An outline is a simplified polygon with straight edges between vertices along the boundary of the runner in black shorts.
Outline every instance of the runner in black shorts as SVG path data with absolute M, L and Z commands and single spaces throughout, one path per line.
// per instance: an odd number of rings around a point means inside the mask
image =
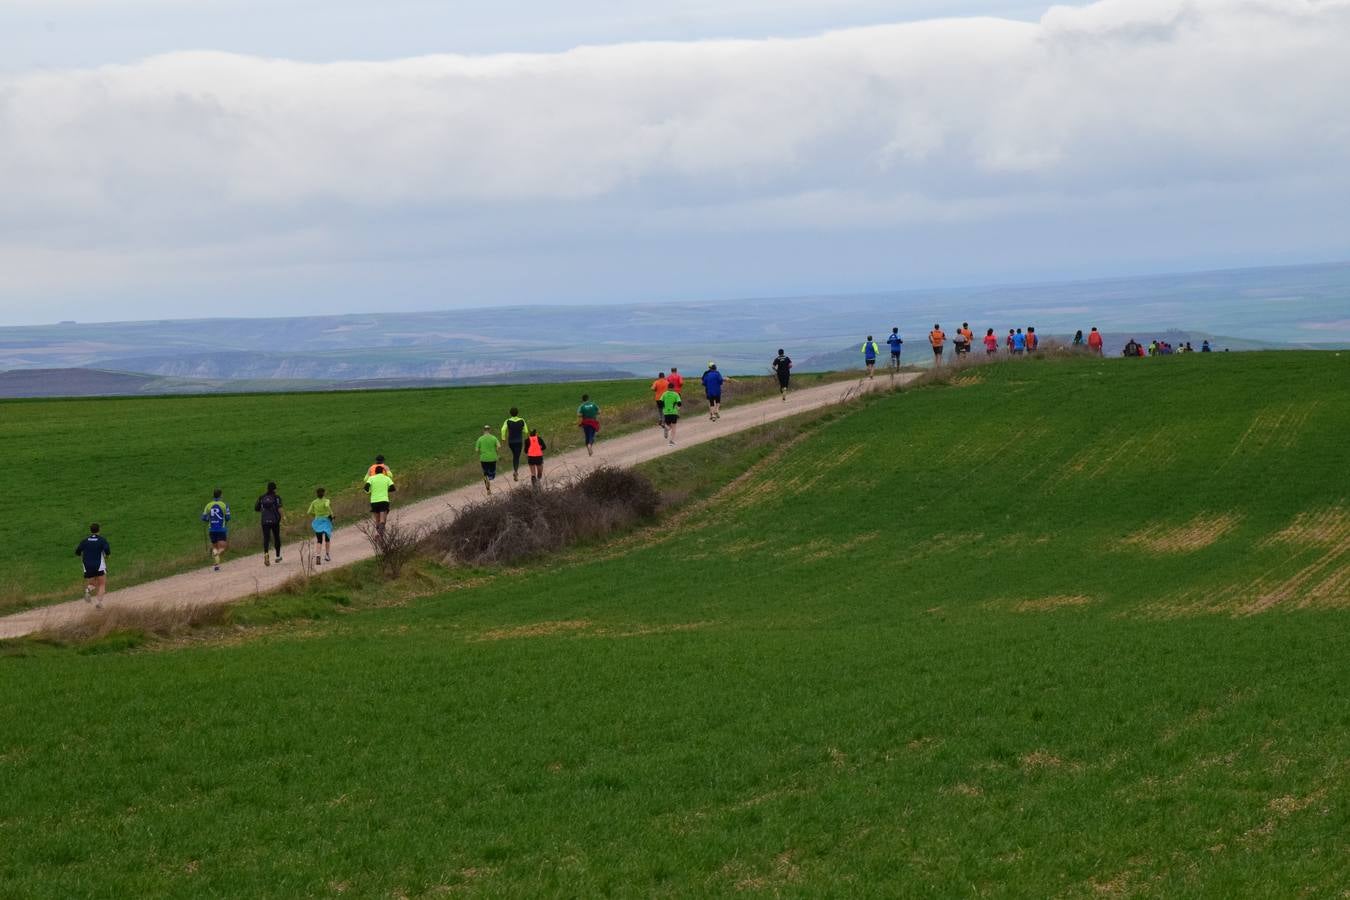
M 772 367 L 777 376 L 783 401 L 786 402 L 792 365 L 792 361 L 785 353 L 783 349 L 779 347 L 778 354 L 772 362 Z

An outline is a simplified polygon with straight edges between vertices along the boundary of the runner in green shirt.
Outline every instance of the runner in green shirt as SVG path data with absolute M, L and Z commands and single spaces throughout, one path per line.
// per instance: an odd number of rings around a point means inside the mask
M 501 441 L 493 434 L 491 425 L 484 425 L 482 434 L 475 443 L 475 448 L 478 453 L 484 481 L 487 493 L 491 494 L 491 485 L 496 475 L 496 468 Z
M 312 501 L 308 508 L 307 513 L 312 519 L 312 526 L 316 541 L 314 562 L 317 567 L 323 560 L 331 561 L 331 541 L 333 526 L 333 517 L 331 501 L 325 497 L 326 489 L 319 486 L 316 490 L 316 499 Z
M 680 394 L 669 388 L 660 397 L 663 419 L 663 428 L 666 434 L 669 445 L 673 446 L 676 444 L 675 437 L 682 401 Z
M 365 478 L 364 488 L 370 495 L 372 517 L 376 527 L 377 535 L 383 536 L 390 506 L 389 494 L 396 490 L 392 479 L 386 473 L 385 466 L 376 466 L 375 472 Z
M 599 418 L 600 406 L 590 399 L 588 394 L 582 394 L 581 403 L 577 410 L 578 422 L 583 431 L 588 455 L 593 455 L 595 439 L 600 427 Z

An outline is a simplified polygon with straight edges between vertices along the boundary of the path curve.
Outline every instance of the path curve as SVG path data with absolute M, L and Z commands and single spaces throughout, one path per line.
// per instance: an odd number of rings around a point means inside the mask
M 107 593 L 102 612 L 79 600 L 33 609 L 0 618 L 0 639 L 16 638 L 100 616 L 110 608 L 189 606 L 237 601 L 272 591 L 300 573 L 299 548 L 293 540 L 283 564 L 264 567 L 260 553 L 227 561 L 218 573 L 211 570 L 204 554 L 202 568 Z M 864 392 L 891 388 L 918 376 L 903 374 L 853 382 L 838 382 L 790 392 L 786 403 L 778 397 L 726 408 L 717 422 L 710 422 L 706 416 L 692 416 L 680 422 L 677 446 L 671 448 L 656 427 L 597 443 L 595 456 L 588 457 L 583 447 L 548 459 L 546 471 L 556 476 L 560 472 L 581 473 L 602 465 L 631 466 L 692 446 L 804 412 L 850 401 Z M 477 483 L 394 509 L 400 521 L 428 526 L 453 516 L 458 509 L 485 496 L 481 483 Z M 320 572 L 368 559 L 375 555 L 365 536 L 353 524 L 336 530 L 332 538 L 333 563 L 320 566 Z M 499 478 L 493 485 L 499 489 L 528 489 L 530 482 Z

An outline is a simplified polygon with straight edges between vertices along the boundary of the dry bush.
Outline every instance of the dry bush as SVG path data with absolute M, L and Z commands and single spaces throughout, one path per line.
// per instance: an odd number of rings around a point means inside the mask
M 112 600 L 100 610 L 91 609 L 84 615 L 41 630 L 35 636 L 60 642 L 85 644 L 103 639 L 114 634 L 138 633 L 147 635 L 166 636 L 191 628 L 220 624 L 223 620 L 228 603 L 160 603 L 152 605 L 120 605 Z
M 356 526 L 366 537 L 375 552 L 376 562 L 382 573 L 389 578 L 398 578 L 405 565 L 418 555 L 419 549 L 427 533 L 424 527 L 403 522 L 396 515 L 386 521 L 384 532 L 378 532 L 372 519 L 363 519 Z
M 448 562 L 475 564 L 503 564 L 555 551 L 571 544 L 603 536 L 654 515 L 662 502 L 658 490 L 645 476 L 630 470 L 602 467 L 550 489 L 533 491 L 516 490 L 465 507 L 454 520 L 431 531 L 424 543 L 428 550 L 444 555 Z

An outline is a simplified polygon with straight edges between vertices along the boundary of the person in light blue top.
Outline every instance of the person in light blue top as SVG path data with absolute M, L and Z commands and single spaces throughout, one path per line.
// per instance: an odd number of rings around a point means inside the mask
M 893 369 L 898 369 L 900 365 L 901 355 L 903 340 L 898 333 L 898 327 L 893 327 L 892 333 L 888 336 L 887 341 L 890 349 L 891 357 L 891 365 Z
M 214 571 L 220 571 L 220 562 L 228 548 L 227 524 L 231 518 L 230 508 L 222 499 L 222 490 L 218 488 L 213 491 L 213 499 L 205 506 L 200 519 L 208 525 L 208 536 Z
M 1027 339 L 1021 328 L 1018 328 L 1013 336 L 1013 345 L 1012 349 L 1014 354 L 1021 354 L 1025 352 L 1027 348 Z

